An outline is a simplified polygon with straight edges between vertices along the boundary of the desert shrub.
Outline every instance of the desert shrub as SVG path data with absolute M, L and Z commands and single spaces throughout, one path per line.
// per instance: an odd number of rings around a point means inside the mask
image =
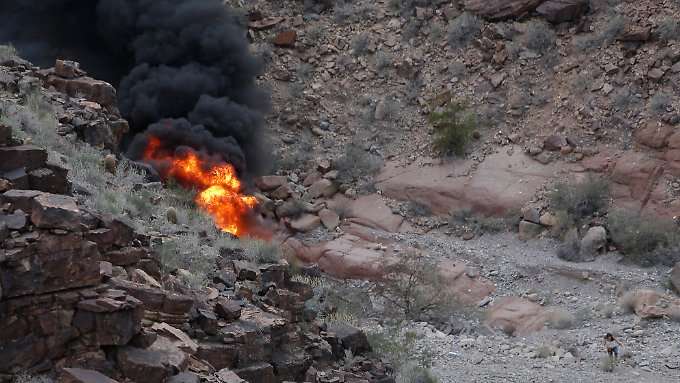
M 376 294 L 386 300 L 394 312 L 392 318 L 402 317 L 416 320 L 454 310 L 455 297 L 450 294 L 441 275 L 436 262 L 415 251 L 409 251 L 401 256 L 396 263 L 385 266 L 385 277 L 376 283 L 374 290 Z
M 549 313 L 548 322 L 548 326 L 551 328 L 561 330 L 573 328 L 575 327 L 577 321 L 574 315 L 563 309 L 559 308 L 554 308 Z
M 614 42 L 621 34 L 625 29 L 628 22 L 625 17 L 620 15 L 616 15 L 609 20 L 605 26 L 599 37 L 601 44 L 608 45 Z
M 400 108 L 398 100 L 393 97 L 389 96 L 384 98 L 383 102 L 384 120 L 391 121 L 397 119 L 399 115 Z
M 436 111 L 431 113 L 429 119 L 434 128 L 434 146 L 441 154 L 446 155 L 453 153 L 460 156 L 464 154 L 466 148 L 472 137 L 473 133 L 477 127 L 477 118 L 474 113 L 466 109 L 465 105 L 461 103 L 451 103 L 441 112 Z
M 188 233 L 165 241 L 152 247 L 161 267 L 162 284 L 167 283 L 169 275 L 175 275 L 186 286 L 193 289 L 199 289 L 206 286 L 211 279 L 216 269 L 216 262 L 218 255 L 218 249 L 203 243 L 196 233 Z M 188 272 L 178 272 L 185 269 Z
M 249 260 L 258 264 L 265 264 L 278 263 L 282 257 L 279 246 L 272 242 L 248 237 L 239 239 L 239 246 L 243 248 L 245 257 Z
M 478 234 L 485 233 L 497 233 L 511 231 L 517 227 L 519 220 L 519 214 L 511 211 L 501 217 L 488 217 L 480 215 L 476 215 L 469 209 L 464 208 L 453 211 L 449 216 L 448 223 L 449 227 L 454 228 L 457 226 L 465 226 L 469 229 Z
M 378 51 L 375 55 L 374 60 L 375 58 L 375 67 L 378 73 L 382 74 L 388 69 L 392 66 L 392 56 L 387 53 L 383 51 Z
M 356 182 L 364 178 L 370 178 L 377 173 L 382 165 L 382 161 L 376 156 L 371 154 L 354 142 L 346 146 L 344 154 L 334 162 L 335 167 L 338 172 L 337 180 L 341 183 L 349 183 Z
M 292 98 L 299 99 L 303 96 L 305 87 L 304 83 L 300 82 L 293 82 L 289 84 L 289 94 Z
M 310 79 L 314 72 L 314 68 L 312 65 L 305 63 L 301 63 L 296 69 L 296 76 L 298 80 L 302 82 L 306 82 Z
M 552 346 L 544 344 L 536 348 L 535 353 L 537 358 L 546 359 L 554 355 L 554 351 Z
M 635 304 L 637 297 L 638 291 L 634 290 L 632 291 L 628 291 L 621 296 L 618 302 L 619 306 L 623 313 L 633 313 L 635 309 Z
M 354 20 L 357 13 L 357 9 L 354 4 L 348 3 L 342 3 L 335 6 L 333 16 L 335 22 L 340 24 L 352 22 Z
M 15 49 L 13 45 L 10 44 L 6 45 L 0 45 L 0 63 L 14 59 L 18 58 L 16 47 Z
M 424 204 L 417 201 L 409 201 L 407 207 L 408 215 L 420 217 L 427 216 L 431 216 L 432 212 L 429 206 Z
M 626 111 L 637 104 L 638 100 L 634 93 L 626 87 L 625 88 L 621 88 L 614 93 L 612 100 L 612 104 L 614 108 L 620 111 Z
M 658 36 L 661 41 L 666 41 L 676 40 L 680 39 L 680 21 L 675 18 L 668 17 L 662 20 L 657 27 L 656 32 Z
M 0 45 L 0 63 L 13 59 L 17 58 L 17 51 L 14 46 L 10 45 Z
M 672 100 L 670 95 L 662 92 L 658 92 L 650 98 L 648 108 L 651 115 L 658 117 L 666 113 L 667 110 L 671 105 Z
M 448 41 L 451 46 L 455 48 L 463 48 L 469 44 L 472 40 L 478 36 L 481 30 L 481 20 L 476 16 L 466 12 L 460 15 L 449 24 L 448 31 Z
M 606 47 L 615 41 L 625 29 L 627 22 L 626 18 L 619 15 L 615 15 L 607 22 L 602 30 L 594 35 L 579 37 L 574 40 L 574 46 L 578 49 L 583 50 L 587 50 L 599 47 Z
M 410 383 L 423 382 L 421 383 L 437 382 L 429 370 L 432 363 L 432 358 L 428 350 L 418 353 L 416 349 L 417 334 L 412 331 L 404 331 L 402 326 L 396 325 L 382 328 L 380 331 L 371 331 L 367 333 L 367 337 L 374 355 L 385 360 L 395 367 L 396 382 Z
M 545 22 L 533 21 L 528 24 L 526 33 L 524 37 L 526 47 L 531 50 L 540 53 L 544 53 L 555 47 L 555 43 L 556 37 L 554 31 Z
M 401 36 L 404 41 L 407 41 L 417 36 L 420 31 L 422 26 L 422 22 L 418 19 L 412 18 L 403 26 L 401 32 Z
M 417 365 L 413 363 L 408 363 L 400 369 L 396 381 L 398 383 L 438 383 L 439 381 L 433 374 L 429 368 L 422 367 Z
M 422 88 L 424 84 L 421 76 L 415 76 L 407 82 L 405 92 L 405 99 L 410 103 L 414 103 L 420 95 Z
M 55 381 L 53 379 L 45 375 L 33 375 L 25 373 L 20 373 L 22 374 L 17 374 L 11 382 L 16 383 L 51 383 Z
M 435 23 L 430 27 L 429 32 L 429 36 L 432 41 L 437 42 L 444 36 L 444 30 L 440 24 L 436 23 Z
M 369 39 L 368 34 L 364 33 L 360 33 L 352 39 L 351 43 L 352 53 L 356 57 L 364 55 L 368 53 Z
M 613 241 L 628 260 L 635 263 L 647 266 L 657 264 L 673 265 L 676 260 L 680 259 L 680 252 L 677 229 L 671 220 L 663 220 L 657 217 L 646 217 L 634 212 L 623 210 L 612 211 L 608 216 L 608 227 Z
M 599 365 L 601 370 L 605 372 L 613 372 L 616 363 L 615 358 L 611 357 L 608 355 L 604 355 L 600 357 L 600 363 Z
M 349 56 L 345 55 L 341 55 L 343 56 L 339 56 L 336 62 L 336 63 L 340 68 L 345 69 L 349 68 L 353 63 L 353 59 Z
M 560 182 L 556 184 L 553 190 L 549 195 L 550 205 L 554 211 L 567 213 L 563 215 L 568 221 L 565 226 L 567 227 L 579 226 L 582 220 L 591 216 L 595 213 L 605 213 L 608 207 L 609 201 L 609 183 L 602 178 L 590 177 L 581 182 Z
M 316 25 L 312 27 L 311 27 L 307 30 L 305 35 L 309 41 L 309 42 L 313 42 L 316 43 L 322 40 L 326 33 L 325 29 L 320 25 Z

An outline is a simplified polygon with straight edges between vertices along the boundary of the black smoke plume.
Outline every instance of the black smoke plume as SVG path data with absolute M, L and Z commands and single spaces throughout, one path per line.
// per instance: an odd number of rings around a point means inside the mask
M 118 86 L 119 107 L 122 115 L 129 120 L 135 134 L 128 146 L 127 155 L 139 160 L 150 134 L 160 138 L 166 150 L 187 146 L 232 163 L 239 172 L 258 172 L 263 166 L 261 144 L 264 123 L 262 115 L 269 108 L 269 97 L 254 82 L 262 67 L 260 60 L 249 53 L 243 18 L 223 4 L 223 0 L 0 0 L 0 43 L 13 43 L 24 57 L 41 66 L 51 66 L 57 57 L 79 61 L 87 71 Z

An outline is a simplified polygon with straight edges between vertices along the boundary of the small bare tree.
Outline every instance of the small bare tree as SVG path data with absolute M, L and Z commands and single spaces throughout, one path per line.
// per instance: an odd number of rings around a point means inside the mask
M 395 307 L 408 319 L 418 319 L 424 315 L 431 314 L 450 307 L 455 303 L 455 299 L 447 289 L 436 263 L 417 251 L 408 251 L 399 261 L 386 267 L 384 277 L 375 284 L 375 292 Z

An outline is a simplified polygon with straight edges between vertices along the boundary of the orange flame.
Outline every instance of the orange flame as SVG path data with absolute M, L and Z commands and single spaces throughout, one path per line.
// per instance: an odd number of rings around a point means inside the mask
M 163 161 L 170 166 L 163 170 L 162 177 L 167 178 L 172 177 L 185 186 L 195 187 L 198 191 L 195 201 L 198 206 L 212 216 L 217 226 L 223 231 L 239 236 L 247 232 L 246 216 L 257 204 L 257 199 L 253 196 L 242 194 L 242 186 L 233 166 L 226 163 L 209 167 L 196 153 L 192 152 L 179 156 L 172 156 L 161 153 L 161 140 L 151 136 L 144 153 L 144 161 Z

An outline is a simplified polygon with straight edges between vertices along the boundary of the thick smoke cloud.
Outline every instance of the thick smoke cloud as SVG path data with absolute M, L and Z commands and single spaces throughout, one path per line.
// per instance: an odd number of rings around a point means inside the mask
M 159 136 L 166 150 L 188 146 L 232 162 L 238 170 L 256 172 L 262 167 L 260 141 L 263 136 L 263 114 L 269 107 L 268 96 L 255 85 L 255 79 L 262 69 L 260 61 L 249 53 L 242 19 L 219 0 L 14 0 L 0 2 L 0 42 L 12 42 L 25 57 L 43 66 L 50 66 L 57 57 L 80 61 L 85 70 L 118 86 L 120 111 L 129 120 L 136 134 L 129 146 L 127 155 L 138 160 L 150 134 Z

